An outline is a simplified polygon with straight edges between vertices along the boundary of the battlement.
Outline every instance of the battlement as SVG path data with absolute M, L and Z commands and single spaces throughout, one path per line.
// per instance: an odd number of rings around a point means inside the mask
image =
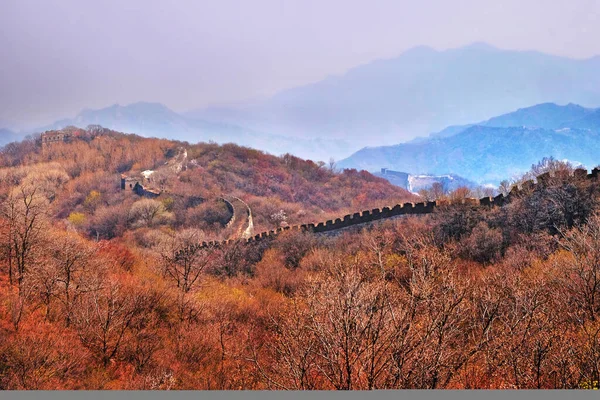
M 531 180 L 522 183 L 520 188 L 515 185 L 507 196 L 500 194 L 494 197 L 485 197 L 480 199 L 472 198 L 459 199 L 455 200 L 446 199 L 429 202 L 396 204 L 392 207 L 387 206 L 346 215 L 342 217 L 321 222 L 290 226 L 260 233 L 245 239 L 247 243 L 275 237 L 281 232 L 290 231 L 308 232 L 317 234 L 330 232 L 383 219 L 387 219 L 405 215 L 419 215 L 433 213 L 436 208 L 459 205 L 473 207 L 500 207 L 510 202 L 511 198 L 516 198 L 536 190 L 538 186 L 543 187 L 547 186 L 552 178 L 562 179 L 568 177 L 562 172 L 553 177 L 548 173 L 539 175 L 535 181 Z M 595 168 L 588 174 L 587 170 L 577 169 L 573 172 L 572 177 L 579 180 L 586 179 L 592 179 L 597 180 L 600 175 L 600 169 Z M 203 246 L 217 246 L 229 244 L 233 240 L 228 241 L 203 243 Z

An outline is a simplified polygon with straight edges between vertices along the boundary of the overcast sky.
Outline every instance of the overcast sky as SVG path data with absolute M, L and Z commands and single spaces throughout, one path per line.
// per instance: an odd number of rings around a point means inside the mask
M 389 58 L 417 45 L 427 45 L 439 49 L 457 47 L 477 41 L 484 41 L 501 48 L 538 51 L 577 58 L 585 58 L 600 54 L 600 0 L 461 0 L 378 1 L 314 0 L 210 0 L 0 0 L 0 125 L 35 125 L 74 115 L 83 108 L 96 108 L 139 101 L 157 101 L 179 111 L 267 96 L 279 90 L 318 80 L 379 58 Z

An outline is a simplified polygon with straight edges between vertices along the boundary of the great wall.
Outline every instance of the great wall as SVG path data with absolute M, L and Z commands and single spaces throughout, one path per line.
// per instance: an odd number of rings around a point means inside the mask
M 474 207 L 500 207 L 509 202 L 511 198 L 518 197 L 521 193 L 534 191 L 537 185 L 546 186 L 552 177 L 550 173 L 545 173 L 536 177 L 536 182 L 529 180 L 522 183 L 519 188 L 516 184 L 507 195 L 500 194 L 494 197 L 485 197 L 480 199 L 472 198 L 461 199 L 457 201 L 441 200 L 417 203 L 411 203 L 397 204 L 392 207 L 377 208 L 343 216 L 334 220 L 329 220 L 322 222 L 282 227 L 254 235 L 254 229 L 251 208 L 241 199 L 234 196 L 224 196 L 218 199 L 224 201 L 232 215 L 226 224 L 226 228 L 232 228 L 232 233 L 228 239 L 221 241 L 202 242 L 195 245 L 201 248 L 221 247 L 235 242 L 250 243 L 274 237 L 282 232 L 289 231 L 307 232 L 317 234 L 333 232 L 355 226 L 406 215 L 420 215 L 433 213 L 435 209 L 441 206 L 454 205 L 458 203 Z M 86 135 L 74 126 L 72 130 L 48 131 L 41 135 L 40 140 L 42 147 L 59 142 L 67 142 L 75 138 L 80 138 Z M 144 179 L 122 175 L 120 184 L 122 191 L 128 187 L 138 195 L 148 197 L 158 197 L 162 191 L 145 187 L 140 182 Z M 578 179 L 598 179 L 600 168 L 594 168 L 589 175 L 586 169 L 578 168 L 573 171 L 573 178 Z M 176 173 L 182 170 L 187 159 L 187 151 L 181 147 L 175 161 Z M 105 129 L 99 126 L 93 126 L 93 131 L 87 135 L 91 138 L 104 134 Z M 559 171 L 558 174 L 563 174 L 568 171 Z M 173 166 L 169 162 L 165 165 Z
M 232 215 L 224 227 L 228 228 L 232 228 L 232 234 L 229 239 L 248 239 L 253 236 L 254 228 L 251 210 L 247 203 L 235 196 L 226 196 L 228 197 L 218 198 L 225 203 Z
M 548 185 L 553 176 L 549 173 L 545 173 L 536 177 L 536 182 L 529 180 L 522 183 L 520 187 L 515 185 L 507 195 L 500 194 L 494 197 L 485 197 L 480 199 L 472 198 L 467 198 L 456 201 L 442 200 L 427 202 L 398 204 L 392 207 L 377 208 L 343 216 L 334 220 L 328 220 L 323 222 L 289 226 L 263 232 L 250 237 L 231 238 L 223 241 L 213 241 L 198 243 L 198 248 L 208 248 L 225 246 L 235 242 L 250 243 L 272 238 L 281 233 L 288 231 L 305 232 L 317 234 L 327 233 L 355 226 L 406 215 L 416 215 L 429 214 L 439 207 L 460 204 L 476 207 L 500 207 L 510 202 L 512 198 L 518 197 L 524 193 L 532 192 L 539 185 L 543 187 Z M 589 179 L 597 180 L 600 174 L 600 168 L 594 168 L 589 175 L 586 169 L 577 169 L 573 171 L 573 177 L 578 180 Z M 561 171 L 554 176 L 565 178 L 572 175 L 564 175 L 565 171 Z

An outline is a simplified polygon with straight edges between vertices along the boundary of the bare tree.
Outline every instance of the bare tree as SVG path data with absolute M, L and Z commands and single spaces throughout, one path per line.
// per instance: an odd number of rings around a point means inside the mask
M 336 170 L 336 162 L 334 158 L 332 156 L 329 160 L 328 166 L 330 171 L 333 172 L 337 171 Z
M 588 221 L 588 223 L 564 233 L 560 246 L 571 254 L 568 264 L 564 266 L 563 270 L 565 274 L 565 283 L 570 293 L 580 306 L 583 313 L 582 317 L 596 322 L 600 315 L 600 215 L 594 214 Z
M 199 283 L 202 272 L 216 259 L 217 253 L 211 248 L 204 247 L 201 242 L 202 234 L 200 231 L 192 229 L 185 230 L 170 234 L 163 239 L 157 250 L 162 261 L 163 275 L 174 283 L 178 290 L 178 304 L 180 320 L 184 320 L 186 315 L 192 311 L 191 303 L 188 298 L 188 293 Z
M 68 327 L 71 322 L 74 307 L 79 297 L 88 292 L 98 290 L 101 284 L 101 278 L 97 276 L 100 272 L 100 266 L 95 257 L 95 249 L 82 239 L 76 233 L 55 233 L 50 243 L 49 252 L 50 254 L 49 267 L 56 270 L 57 285 L 59 292 L 57 296 L 60 300 L 63 306 L 65 317 L 65 322 Z
M 168 235 L 159 250 L 162 260 L 165 275 L 173 281 L 180 290 L 186 293 L 190 291 L 197 283 L 202 272 L 213 258 L 209 249 L 201 245 L 202 234 L 199 230 L 188 229 Z
M 134 225 L 149 226 L 159 223 L 163 223 L 171 218 L 173 216 L 166 211 L 162 202 L 151 199 L 143 199 L 134 203 L 131 208 L 129 215 L 129 219 Z
M 40 188 L 33 184 L 28 185 L 21 185 L 11 191 L 9 195 L 0 208 L 3 217 L 8 224 L 7 229 L 2 231 L 4 235 L 5 249 L 3 256 L 7 261 L 9 278 L 11 284 L 16 280 L 18 287 L 21 288 L 25 273 L 35 261 L 35 253 L 40 249 L 47 223 L 47 215 L 48 203 Z
M 504 181 L 501 181 L 499 186 L 498 189 L 499 193 L 505 196 L 507 196 L 510 192 L 513 185 L 510 181 L 506 180 L 502 180 Z
M 82 344 L 95 354 L 105 367 L 114 359 L 122 354 L 123 349 L 141 330 L 135 328 L 147 324 L 159 302 L 160 297 L 158 293 L 151 290 L 121 283 L 109 277 L 102 288 L 91 292 L 85 296 L 80 297 L 73 316 L 73 321 Z

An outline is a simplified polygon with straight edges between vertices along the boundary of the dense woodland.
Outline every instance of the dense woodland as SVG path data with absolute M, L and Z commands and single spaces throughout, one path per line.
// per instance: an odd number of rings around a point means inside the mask
M 96 127 L 81 132 L 69 142 L 43 146 L 35 138 L 6 146 L 0 154 L 0 389 L 362 389 L 405 388 L 595 388 L 600 379 L 600 180 L 575 178 L 566 164 L 548 161 L 533 168 L 531 175 L 551 170 L 552 179 L 513 198 L 503 207 L 490 208 L 456 204 L 438 208 L 434 214 L 387 220 L 326 236 L 287 231 L 272 239 L 206 249 L 192 244 L 231 236 L 226 226 L 231 213 L 218 198 L 226 194 L 240 197 L 251 207 L 257 231 L 299 223 L 316 222 L 365 209 L 420 199 L 365 172 L 337 171 L 334 164 L 313 163 L 288 155 L 277 157 L 234 145 L 190 144 L 121 134 Z M 120 188 L 120 174 L 130 174 L 155 169 L 154 182 L 163 192 L 151 200 Z M 426 196 L 457 198 L 475 195 L 464 188 L 451 193 L 431 192 Z

